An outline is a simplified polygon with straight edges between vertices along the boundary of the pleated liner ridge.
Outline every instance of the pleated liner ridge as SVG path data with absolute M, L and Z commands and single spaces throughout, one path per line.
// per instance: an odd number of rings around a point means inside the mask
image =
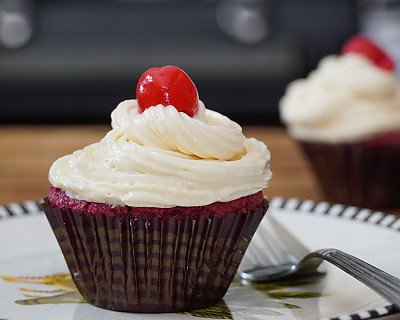
M 93 215 L 78 211 L 53 206 L 45 199 L 42 206 L 60 246 L 74 281 L 81 294 L 93 305 L 110 310 L 147 313 L 174 312 L 204 308 L 221 300 L 234 277 L 244 253 L 268 206 L 267 200 L 259 207 L 248 213 L 239 212 L 221 217 L 216 215 L 211 217 L 199 216 L 195 218 L 187 217 L 180 220 L 173 218 L 119 216 Z
M 398 208 L 400 205 L 400 198 L 398 190 L 400 178 L 400 172 L 399 168 L 400 160 L 400 144 L 377 146 L 370 146 L 368 142 L 352 143 L 342 143 L 332 144 L 312 142 L 300 142 L 311 163 L 315 171 L 324 192 L 331 201 L 344 204 L 370 208 Z

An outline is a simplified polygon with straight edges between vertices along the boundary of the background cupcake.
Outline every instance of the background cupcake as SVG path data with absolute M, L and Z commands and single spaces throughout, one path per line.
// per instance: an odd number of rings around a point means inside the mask
M 286 124 L 290 135 L 300 142 L 314 169 L 324 192 L 331 201 L 373 208 L 392 208 L 400 206 L 399 188 L 400 174 L 400 86 L 393 72 L 394 63 L 381 49 L 364 36 L 354 36 L 344 46 L 341 55 L 330 55 L 321 60 L 317 69 L 310 73 L 306 79 L 299 79 L 290 84 L 280 103 L 280 113 L 282 121 Z
M 270 154 L 264 143 L 244 137 L 240 126 L 219 113 L 206 109 L 198 97 L 196 88 L 188 76 L 178 68 L 169 66 L 148 70 L 138 82 L 137 100 L 128 100 L 120 103 L 112 113 L 112 128 L 102 140 L 55 161 L 50 170 L 49 177 L 52 187 L 42 206 L 63 252 L 73 278 L 83 296 L 93 305 L 112 310 L 138 312 L 173 312 L 206 307 L 219 301 L 225 293 L 237 269 L 251 238 L 267 209 L 268 203 L 261 192 L 268 184 L 271 174 L 269 167 Z

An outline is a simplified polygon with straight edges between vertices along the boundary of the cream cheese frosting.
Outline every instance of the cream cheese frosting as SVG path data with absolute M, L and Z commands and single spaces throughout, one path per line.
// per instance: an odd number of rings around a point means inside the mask
M 146 109 L 143 113 L 139 113 L 136 100 L 127 100 L 120 103 L 112 113 L 111 129 L 102 140 L 56 160 L 50 168 L 49 179 L 53 186 L 63 189 L 72 197 L 88 201 L 120 205 L 148 207 L 200 206 L 219 201 L 226 202 L 258 192 L 267 186 L 272 175 L 269 167 L 270 153 L 265 144 L 253 138 L 247 138 L 243 135 L 241 126 L 215 111 L 206 109 L 203 103 L 199 100 L 199 110 L 196 116 L 192 118 L 170 106 L 165 107 L 160 105 Z
M 300 140 L 326 142 L 331 143 L 360 141 L 387 132 L 400 130 L 400 86 L 394 74 L 378 68 L 366 58 L 358 54 L 347 54 L 339 56 L 333 55 L 323 58 L 316 69 L 306 79 L 299 79 L 289 84 L 286 92 L 279 105 L 282 122 L 286 124 L 291 135 Z

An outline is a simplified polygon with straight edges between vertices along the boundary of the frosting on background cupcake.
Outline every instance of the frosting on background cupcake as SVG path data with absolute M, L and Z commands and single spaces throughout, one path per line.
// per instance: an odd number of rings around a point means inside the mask
M 284 97 L 280 100 L 280 113 L 282 121 L 287 125 L 290 134 L 299 140 L 327 142 L 332 143 L 361 141 L 377 135 L 400 130 L 400 87 L 394 74 L 378 67 L 362 55 L 352 53 L 338 56 L 333 55 L 323 58 L 319 64 L 317 69 L 310 73 L 307 78 L 294 81 L 288 87 Z
M 178 112 L 173 106 L 156 106 L 146 109 L 143 113 L 138 112 L 136 100 L 126 100 L 118 105 L 112 114 L 112 128 L 102 140 L 55 161 L 49 172 L 49 179 L 52 185 L 66 191 L 69 196 L 83 200 L 123 206 L 148 207 L 201 206 L 220 201 L 225 202 L 256 193 L 267 186 L 272 174 L 269 168 L 270 153 L 264 143 L 252 138 L 245 138 L 239 125 L 219 113 L 206 109 L 200 100 L 199 110 L 193 118 L 182 112 Z

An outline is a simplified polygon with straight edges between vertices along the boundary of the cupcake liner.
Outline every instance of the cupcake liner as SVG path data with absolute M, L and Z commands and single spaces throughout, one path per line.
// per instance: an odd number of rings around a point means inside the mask
M 311 142 L 300 142 L 314 169 L 324 193 L 331 201 L 345 204 L 377 209 L 378 208 L 393 208 L 400 207 L 399 185 L 400 177 L 400 145 L 392 144 L 380 144 L 376 145 L 367 142 L 353 143 L 342 143 L 334 144 Z
M 210 217 L 202 216 L 179 219 L 173 218 L 118 216 L 94 215 L 79 211 L 53 206 L 45 199 L 42 206 L 60 246 L 75 283 L 82 295 L 93 305 L 110 310 L 147 313 L 174 312 L 203 308 L 219 302 L 228 288 L 235 274 L 246 249 L 268 206 L 267 200 L 259 207 L 247 213 L 239 212 L 222 217 L 215 215 Z

